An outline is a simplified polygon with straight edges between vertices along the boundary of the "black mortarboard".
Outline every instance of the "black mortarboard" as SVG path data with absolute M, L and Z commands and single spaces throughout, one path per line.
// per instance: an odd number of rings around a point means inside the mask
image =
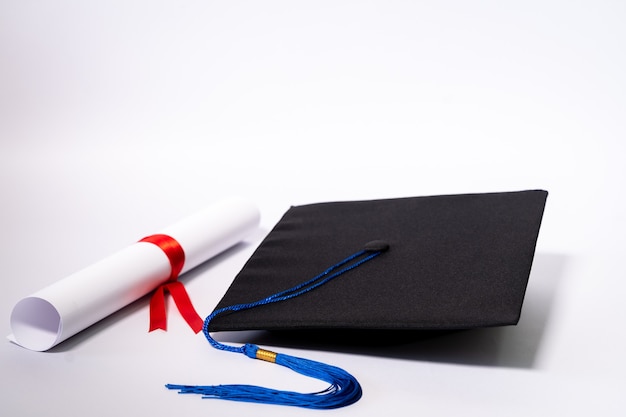
M 547 193 L 541 190 L 455 195 L 324 203 L 291 207 L 260 245 L 237 276 L 215 310 L 236 304 L 253 302 L 311 279 L 339 261 L 361 249 L 371 241 L 382 241 L 390 246 L 383 254 L 334 280 L 302 295 L 285 301 L 215 316 L 210 324 L 209 331 L 258 330 L 450 330 L 516 324 L 519 318 L 532 263 Z
M 449 330 L 514 324 L 518 322 L 534 253 L 547 193 L 540 190 L 506 193 L 474 194 L 326 203 L 291 207 L 253 254 L 214 311 L 204 322 L 204 334 L 213 347 L 281 365 L 303 375 L 330 383 L 326 390 L 310 393 L 302 393 L 248 385 L 185 385 L 167 384 L 167 388 L 187 394 L 199 394 L 203 397 L 324 409 L 343 407 L 358 401 L 362 394 L 361 386 L 353 375 L 336 366 L 261 349 L 256 345 L 231 346 L 215 340 L 209 332 L 228 330 L 296 330 L 310 335 L 381 331 L 397 333 L 401 330 Z

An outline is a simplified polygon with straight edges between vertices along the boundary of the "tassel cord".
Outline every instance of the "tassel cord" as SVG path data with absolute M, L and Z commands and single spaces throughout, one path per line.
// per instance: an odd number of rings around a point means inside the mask
M 287 300 L 304 294 L 355 268 L 381 254 L 383 251 L 377 251 L 371 252 L 363 250 L 348 257 L 334 265 L 315 277 L 305 282 L 252 303 L 244 303 L 225 307 L 215 311 L 205 319 L 203 327 L 203 333 L 211 345 L 215 348 L 221 350 L 239 353 L 244 353 L 244 346 L 236 347 L 224 344 L 217 341 L 210 335 L 209 328 L 210 322 L 217 316 L 229 312 L 233 312 L 251 309 L 259 306 Z M 368 254 L 367 256 L 331 274 L 335 270 L 345 265 L 364 254 Z

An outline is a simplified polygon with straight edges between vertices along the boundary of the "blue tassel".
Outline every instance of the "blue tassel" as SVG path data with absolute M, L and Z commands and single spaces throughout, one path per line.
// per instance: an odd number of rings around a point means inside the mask
M 275 354 L 275 363 L 284 366 L 304 375 L 322 380 L 330 384 L 325 390 L 313 393 L 302 393 L 290 391 L 284 391 L 250 385 L 228 385 L 206 386 L 166 385 L 168 389 L 178 390 L 182 394 L 201 394 L 204 399 L 215 398 L 237 401 L 284 405 L 315 409 L 332 409 L 351 405 L 360 399 L 362 394 L 361 386 L 352 375 L 337 367 L 306 359 L 283 354 Z M 260 350 L 256 345 L 248 344 L 244 347 L 246 356 L 256 359 L 259 351 L 267 355 L 269 351 Z
M 303 375 L 321 380 L 331 384 L 324 390 L 312 393 L 303 393 L 278 390 L 256 386 L 235 384 L 226 385 L 199 386 L 167 384 L 166 389 L 178 390 L 180 394 L 199 394 L 206 399 L 222 399 L 236 401 L 294 406 L 313 409 L 333 409 L 348 406 L 358 401 L 362 395 L 362 389 L 355 377 L 338 367 L 302 358 L 271 352 L 252 344 L 236 347 L 217 342 L 209 333 L 209 324 L 212 319 L 221 313 L 245 310 L 263 305 L 287 300 L 304 294 L 355 268 L 372 259 L 389 248 L 385 242 L 375 241 L 367 244 L 363 250 L 352 255 L 331 267 L 311 280 L 252 303 L 235 305 L 223 308 L 214 312 L 205 319 L 203 331 L 210 344 L 217 349 L 244 354 L 250 358 L 263 360 L 281 365 Z

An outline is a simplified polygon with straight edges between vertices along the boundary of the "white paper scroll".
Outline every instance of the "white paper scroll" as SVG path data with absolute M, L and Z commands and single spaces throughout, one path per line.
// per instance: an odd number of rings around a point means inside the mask
M 36 351 L 45 351 L 150 292 L 169 279 L 171 268 L 169 259 L 162 249 L 152 243 L 138 242 L 105 259 L 59 281 L 19 301 L 15 306 L 11 315 L 12 334 L 9 339 L 25 348 Z M 213 205 L 158 232 L 172 237 L 181 245 L 185 253 L 185 262 L 181 274 L 193 268 L 239 242 L 258 226 L 260 216 L 257 208 L 249 202 L 238 199 L 228 199 Z

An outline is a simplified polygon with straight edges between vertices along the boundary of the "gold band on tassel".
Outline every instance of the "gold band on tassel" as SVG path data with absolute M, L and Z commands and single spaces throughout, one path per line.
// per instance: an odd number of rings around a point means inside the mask
M 269 362 L 274 363 L 276 362 L 276 359 L 277 353 L 259 348 L 256 353 L 256 359 L 258 359 Z

